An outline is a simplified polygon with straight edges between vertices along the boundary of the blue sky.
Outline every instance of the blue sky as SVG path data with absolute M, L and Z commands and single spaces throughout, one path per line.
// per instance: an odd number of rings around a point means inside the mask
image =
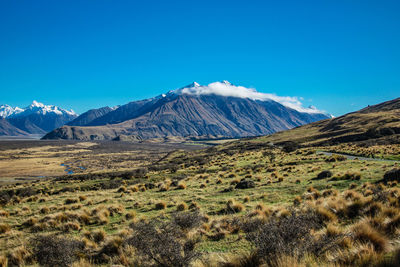
M 80 112 L 107 105 L 111 106 L 154 96 L 196 81 L 202 84 L 223 80 L 277 95 L 303 97 L 304 106 L 313 105 L 337 116 L 376 103 L 400 97 L 400 1 L 371 1 L 365 0 L 339 1 L 206 1 L 103 1 L 1 0 L 0 5 L 0 102 L 24 107 L 34 99 L 47 104 L 54 104 Z

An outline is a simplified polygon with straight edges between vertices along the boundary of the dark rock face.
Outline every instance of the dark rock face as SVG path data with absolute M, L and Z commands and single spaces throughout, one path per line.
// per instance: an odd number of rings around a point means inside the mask
M 123 135 L 127 136 L 132 135 L 142 139 L 163 138 L 170 136 L 188 137 L 203 136 L 207 135 L 232 138 L 265 135 L 284 130 L 319 120 L 329 118 L 323 114 L 316 114 L 302 113 L 284 106 L 274 101 L 255 101 L 247 98 L 227 97 L 215 95 L 179 95 L 171 94 L 164 97 L 155 98 L 136 102 L 132 102 L 93 120 L 82 127 L 74 126 L 65 126 L 46 135 L 43 139 L 110 140 Z
M 253 180 L 247 179 L 243 179 L 234 187 L 237 189 L 245 189 L 254 188 L 255 186 L 255 182 Z

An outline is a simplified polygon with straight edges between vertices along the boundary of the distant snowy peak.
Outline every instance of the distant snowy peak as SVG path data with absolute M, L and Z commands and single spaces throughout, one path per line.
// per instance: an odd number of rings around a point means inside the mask
M 15 108 L 5 104 L 0 106 L 0 117 L 6 118 L 13 115 L 23 112 L 24 110 L 18 107 L 15 107 Z
M 16 107 L 15 108 L 8 105 L 1 105 L 0 108 L 0 117 L 8 118 L 9 117 L 15 117 L 24 116 L 35 113 L 43 115 L 50 114 L 62 115 L 77 116 L 77 114 L 72 110 L 66 110 L 53 105 L 45 105 L 36 101 L 33 101 L 29 106 L 23 109 Z
M 77 116 L 77 114 L 72 110 L 69 111 L 58 107 L 53 105 L 45 105 L 42 103 L 38 102 L 34 100 L 31 105 L 29 105 L 26 109 L 25 107 L 24 113 L 35 113 L 44 115 L 53 113 L 59 115 L 64 115 Z
M 214 82 L 207 85 L 200 85 L 199 83 L 195 82 L 183 87 L 169 92 L 168 94 L 175 94 L 180 95 L 184 94 L 193 95 L 215 95 L 235 97 L 242 98 L 248 98 L 252 100 L 267 101 L 272 100 L 281 104 L 287 107 L 291 108 L 300 112 L 314 114 L 327 114 L 324 112 L 319 110 L 313 106 L 307 107 L 309 108 L 304 107 L 299 98 L 295 97 L 285 96 L 278 96 L 274 94 L 268 93 L 262 93 L 257 91 L 253 88 L 249 88 L 242 86 L 238 86 L 234 85 L 228 81 L 224 80 L 219 82 Z

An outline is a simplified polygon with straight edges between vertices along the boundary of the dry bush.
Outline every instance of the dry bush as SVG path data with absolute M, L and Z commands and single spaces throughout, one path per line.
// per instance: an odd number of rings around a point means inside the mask
M 266 222 L 258 220 L 246 221 L 242 228 L 247 232 L 246 239 L 256 246 L 256 253 L 262 258 L 270 264 L 276 264 L 276 259 L 284 255 L 298 257 L 302 257 L 304 254 L 313 250 L 314 240 L 311 231 L 315 229 L 320 229 L 323 225 L 317 214 L 316 214 L 310 210 L 299 213 L 293 212 L 288 216 L 282 217 L 278 219 L 274 218 Z
M 77 253 L 83 249 L 84 243 L 76 240 L 59 237 L 52 235 L 35 236 L 31 241 L 31 245 L 33 249 L 33 255 L 37 262 L 42 266 L 58 266 L 62 267 L 71 265 L 77 257 Z
M 11 230 L 11 228 L 8 224 L 4 223 L 0 223 L 0 234 L 3 234 Z
M 126 244 L 134 247 L 141 262 L 151 264 L 158 266 L 170 266 L 183 267 L 190 266 L 191 263 L 200 256 L 199 252 L 195 251 L 195 246 L 198 240 L 191 239 L 187 239 L 185 234 L 178 225 L 172 222 L 163 223 L 155 220 L 151 222 L 146 222 L 142 221 L 131 225 L 133 233 L 126 241 Z

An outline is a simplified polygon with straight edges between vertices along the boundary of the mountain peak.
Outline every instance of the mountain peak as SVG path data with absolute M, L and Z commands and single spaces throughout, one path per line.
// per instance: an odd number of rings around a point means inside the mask
M 196 96 L 205 95 L 215 95 L 227 97 L 246 98 L 251 100 L 264 101 L 274 101 L 279 103 L 285 106 L 295 110 L 303 113 L 316 114 L 325 114 L 325 112 L 321 111 L 314 107 L 309 108 L 303 107 L 303 105 L 299 98 L 295 97 L 285 96 L 278 96 L 274 94 L 270 93 L 266 93 L 260 92 L 253 88 L 249 88 L 242 86 L 238 86 L 234 85 L 226 80 L 215 82 L 206 85 L 201 85 L 195 82 L 191 84 L 176 90 L 170 91 L 169 94 L 182 95 L 192 95 Z
M 28 106 L 31 107 L 43 107 L 46 106 L 42 103 L 38 102 L 35 100 L 33 100 L 31 105 Z
M 10 105 L 4 104 L 5 105 L 0 105 L 0 117 L 6 118 L 13 115 L 23 112 L 24 110 L 18 107 L 11 107 Z

